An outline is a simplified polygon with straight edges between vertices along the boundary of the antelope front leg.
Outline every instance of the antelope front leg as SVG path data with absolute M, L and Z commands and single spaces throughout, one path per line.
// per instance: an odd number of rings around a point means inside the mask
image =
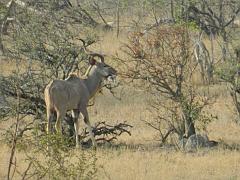
M 92 131 L 92 127 L 91 127 L 88 114 L 87 109 L 86 110 L 85 108 L 81 110 L 81 112 L 84 118 L 84 121 L 88 128 L 91 140 L 92 140 L 93 147 L 97 148 L 96 147 L 97 145 Z
M 75 131 L 76 143 L 76 148 L 77 148 L 81 147 L 79 145 L 79 110 L 72 110 L 72 114 L 73 118 Z

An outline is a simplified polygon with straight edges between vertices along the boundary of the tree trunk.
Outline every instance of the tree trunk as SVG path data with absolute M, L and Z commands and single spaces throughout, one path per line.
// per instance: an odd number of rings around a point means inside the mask
M 185 0 L 182 0 L 181 3 L 181 16 L 183 19 L 185 12 L 184 6 L 185 4 Z
M 223 33 L 222 31 L 223 44 L 222 49 L 223 61 L 226 61 L 227 57 L 228 43 L 227 37 L 227 33 L 224 31 Z
M 185 117 L 185 135 L 187 138 L 191 136 L 192 135 L 196 134 L 194 123 L 191 117 Z
M 233 87 L 231 94 L 233 101 L 234 105 L 235 105 L 238 115 L 239 118 L 240 116 L 240 102 L 239 102 L 237 94 L 238 94 L 234 88 Z
M 174 19 L 175 19 L 174 16 L 174 4 L 173 0 L 171 0 L 171 8 L 170 6 L 171 10 L 171 18 Z
M 192 106 L 188 104 L 191 102 L 187 102 L 182 99 L 184 98 L 180 98 L 177 100 L 180 104 L 182 116 L 181 114 L 182 118 L 182 120 L 184 124 L 184 132 L 185 132 L 184 136 L 187 138 L 191 136 L 192 135 L 196 134 L 194 122 L 193 118 L 191 116 L 192 110 L 190 110 L 193 108 L 189 106 Z
M 238 48 L 236 48 L 235 51 L 237 63 L 240 63 L 240 47 Z
M 117 5 L 117 38 L 119 36 L 120 28 L 120 6 L 119 8 L 120 4 L 120 0 L 118 0 Z
M 184 137 L 185 136 L 187 138 L 191 136 L 192 135 L 196 134 L 194 122 L 193 118 L 191 116 L 192 110 L 189 109 L 192 109 L 191 105 L 188 104 L 191 102 L 184 102 L 182 99 L 181 101 L 182 117 L 182 118 L 184 122 L 185 128 L 184 132 L 185 131 Z
M 215 61 L 214 52 L 214 36 L 212 32 L 210 34 L 211 45 L 211 49 L 210 62 L 211 65 L 209 73 L 210 73 L 209 76 L 210 83 L 211 82 L 213 82 L 214 66 Z
M 14 16 L 15 14 L 15 10 L 14 10 L 16 5 L 15 2 L 16 1 L 11 0 L 8 4 L 8 9 L 1 23 L 0 32 L 0 50 L 1 54 L 4 54 L 3 36 L 3 35 L 7 33 L 8 26 L 10 22 L 8 19 L 10 16 Z

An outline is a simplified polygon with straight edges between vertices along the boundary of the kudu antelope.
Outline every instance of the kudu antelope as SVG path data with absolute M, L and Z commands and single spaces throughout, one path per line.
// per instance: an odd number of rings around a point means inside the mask
M 104 58 L 101 54 L 95 53 L 88 53 L 91 57 L 89 61 L 90 65 L 85 75 L 87 76 L 84 79 L 80 78 L 76 75 L 72 74 L 67 79 L 63 80 L 54 80 L 47 85 L 44 92 L 46 106 L 47 116 L 47 132 L 50 133 L 51 131 L 51 122 L 55 112 L 57 116 L 55 126 L 57 133 L 62 134 L 62 127 L 61 123 L 66 114 L 68 110 L 72 110 L 72 116 L 74 121 L 74 125 L 76 138 L 76 147 L 79 147 L 79 140 L 78 136 L 79 132 L 79 113 L 83 116 L 84 121 L 88 128 L 92 143 L 95 148 L 96 144 L 93 134 L 89 119 L 87 108 L 88 103 L 90 98 L 92 98 L 99 89 L 103 80 L 106 79 L 112 80 L 116 77 L 117 71 L 110 66 L 104 63 Z M 100 57 L 100 62 L 96 61 L 93 57 Z M 87 53 L 85 43 L 82 39 L 84 49 Z

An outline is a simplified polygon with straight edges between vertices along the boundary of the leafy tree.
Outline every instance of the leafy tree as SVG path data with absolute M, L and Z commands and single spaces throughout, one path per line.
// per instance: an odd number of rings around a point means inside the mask
M 189 35 L 187 24 L 181 25 L 160 27 L 153 30 L 149 34 L 145 35 L 142 33 L 134 32 L 129 36 L 129 40 L 125 45 L 124 51 L 129 57 L 127 60 L 119 58 L 119 59 L 123 64 L 122 74 L 132 83 L 133 81 L 140 88 L 148 91 L 155 96 L 150 104 L 156 115 L 156 119 L 150 122 L 146 119 L 146 123 L 155 129 L 159 131 L 162 142 L 165 142 L 168 136 L 173 132 L 178 134 L 179 138 L 186 136 L 187 138 L 196 133 L 196 124 L 210 121 L 211 117 L 204 113 L 203 108 L 210 103 L 209 99 L 205 96 L 200 95 L 195 89 L 192 83 L 192 76 L 194 69 L 193 57 L 191 48 L 192 46 L 192 42 Z
M 235 51 L 235 57 L 233 56 L 234 57 L 230 60 L 221 64 L 216 71 L 216 73 L 221 80 L 225 82 L 229 85 L 229 89 L 231 97 L 232 97 L 233 103 L 236 109 L 237 115 L 237 122 L 239 122 L 240 112 L 240 101 L 239 97 L 240 89 L 240 48 L 236 46 Z
M 46 6 L 35 5 L 36 9 L 34 11 L 26 7 L 16 6 L 14 13 L 15 13 L 13 25 L 8 28 L 8 34 L 3 35 L 3 41 L 6 60 L 15 64 L 20 68 L 20 73 L 12 72 L 12 74 L 7 76 L 0 74 L 0 83 L 1 91 L 8 101 L 8 106 L 2 107 L 1 111 L 1 118 L 6 119 L 10 118 L 14 114 L 12 110 L 14 106 L 17 94 L 16 84 L 19 84 L 19 96 L 21 99 L 21 105 L 19 109 L 20 114 L 24 116 L 31 116 L 35 123 L 36 122 L 45 123 L 45 104 L 43 98 L 43 91 L 46 85 L 53 79 L 64 79 L 72 72 L 83 72 L 85 71 L 88 59 L 82 48 L 82 44 L 77 39 L 81 34 L 85 34 L 84 38 L 87 40 L 87 46 L 95 42 L 96 36 L 87 34 L 88 28 L 83 24 L 79 23 L 73 24 L 73 17 L 79 18 L 78 14 L 59 10 L 60 11 L 53 10 L 55 6 L 47 3 Z M 67 118 L 71 118 L 70 114 Z M 32 122 L 29 123 L 33 126 Z

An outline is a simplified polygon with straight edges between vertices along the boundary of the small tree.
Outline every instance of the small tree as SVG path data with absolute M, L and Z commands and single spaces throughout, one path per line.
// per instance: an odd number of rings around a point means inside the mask
M 236 46 L 235 51 L 235 57 L 234 57 L 230 60 L 227 62 L 221 64 L 216 73 L 220 79 L 229 84 L 230 86 L 230 94 L 232 98 L 234 106 L 235 106 L 238 118 L 238 122 L 239 121 L 240 113 L 240 101 L 239 97 L 240 89 L 240 48 Z
M 192 21 L 196 23 L 200 29 L 206 33 L 207 35 L 212 36 L 219 35 L 222 39 L 221 43 L 219 44 L 221 48 L 222 52 L 222 57 L 224 61 L 227 60 L 227 56 L 229 51 L 229 44 L 231 40 L 231 38 L 232 28 L 229 28 L 240 13 L 240 4 L 238 1 L 218 0 L 210 1 L 206 0 L 202 0 L 198 1 L 189 1 L 185 6 L 185 16 L 183 17 L 187 22 Z
M 123 75 L 140 86 L 137 87 L 146 89 L 154 95 L 154 99 L 151 104 L 157 112 L 157 123 L 146 122 L 151 126 L 158 130 L 160 133 L 163 141 L 165 141 L 168 135 L 172 132 L 176 132 L 180 138 L 184 135 L 188 137 L 196 133 L 195 125 L 201 118 L 203 107 L 208 104 L 208 98 L 199 94 L 193 87 L 192 76 L 194 68 L 192 58 L 192 46 L 187 26 L 178 25 L 176 26 L 171 26 L 161 27 L 146 35 L 139 33 L 133 33 L 129 36 L 129 40 L 125 45 L 124 52 L 128 55 L 129 59 L 125 60 L 118 58 L 123 62 L 124 62 Z

